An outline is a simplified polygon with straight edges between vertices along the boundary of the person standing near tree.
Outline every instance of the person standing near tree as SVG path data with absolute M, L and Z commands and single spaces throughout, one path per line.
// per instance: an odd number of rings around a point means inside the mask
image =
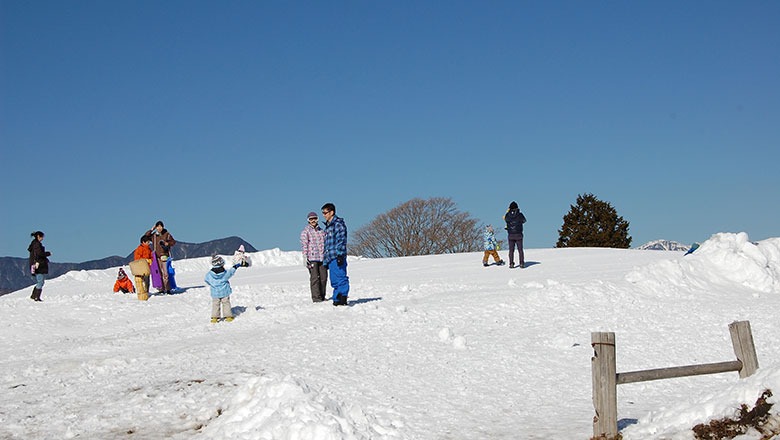
M 48 266 L 49 262 L 48 257 L 51 256 L 51 252 L 47 252 L 42 243 L 45 234 L 39 230 L 30 234 L 33 239 L 28 248 L 29 254 L 29 260 L 31 275 L 35 277 L 36 283 L 31 296 L 31 299 L 37 302 L 43 301 L 40 298 L 45 280 L 45 277 L 48 273 Z
M 334 203 L 327 203 L 321 207 L 325 222 L 325 238 L 323 264 L 328 268 L 330 276 L 333 293 L 332 297 L 334 306 L 343 306 L 348 304 L 347 300 L 349 291 L 349 279 L 347 275 L 347 229 L 344 220 L 336 215 L 336 209 Z
M 325 232 L 318 224 L 318 215 L 314 212 L 310 212 L 307 217 L 308 224 L 306 225 L 301 233 L 300 238 L 304 262 L 310 274 L 310 283 L 312 302 L 321 302 L 325 300 L 328 277 L 328 268 L 323 263 Z
M 509 260 L 510 263 L 509 268 L 514 268 L 514 248 L 516 245 L 518 252 L 518 267 L 524 268 L 523 235 L 523 225 L 526 221 L 525 216 L 520 211 L 516 202 L 512 201 L 504 217 L 508 234 Z
M 170 256 L 170 248 L 177 243 L 165 227 L 162 221 L 157 221 L 154 227 L 144 234 L 152 237 L 152 249 L 156 254 L 162 280 L 163 283 L 161 293 L 166 294 L 171 293 L 171 290 L 167 268 L 167 261 Z

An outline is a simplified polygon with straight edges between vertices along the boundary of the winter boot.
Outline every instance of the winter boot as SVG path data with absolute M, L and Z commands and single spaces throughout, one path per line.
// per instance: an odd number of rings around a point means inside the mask
M 211 318 L 210 322 L 212 323 L 216 323 L 218 322 L 218 318 Z
M 488 267 L 489 266 L 488 262 L 484 261 L 483 260 L 483 265 L 484 267 Z
M 31 299 L 37 302 L 41 302 L 42 301 L 40 297 L 41 293 L 42 293 L 42 289 L 34 288 L 31 297 Z
M 235 319 L 232 317 L 227 317 L 225 320 L 228 322 L 231 322 Z
M 341 295 L 337 295 L 336 299 L 334 299 L 333 304 L 333 306 L 345 306 L 348 304 L 347 299 L 347 297 Z
M 509 268 L 511 269 L 515 267 L 514 263 L 510 263 Z
M 496 264 L 500 266 L 505 265 L 505 262 L 503 260 L 499 260 Z

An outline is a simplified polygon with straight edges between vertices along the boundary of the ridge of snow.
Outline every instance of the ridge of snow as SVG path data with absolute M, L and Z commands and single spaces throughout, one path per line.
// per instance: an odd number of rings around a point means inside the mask
M 680 259 L 662 261 L 636 270 L 628 274 L 626 279 L 630 282 L 655 288 L 688 286 L 702 289 L 713 283 L 720 285 L 735 285 L 765 293 L 780 293 L 780 238 L 772 238 L 756 243 L 750 242 L 747 232 L 735 233 L 721 233 L 715 234 L 701 245 L 695 252 Z
M 325 391 L 309 385 L 303 380 L 289 375 L 282 378 L 271 375 L 251 378 L 233 394 L 223 407 L 222 415 L 202 431 L 207 438 L 255 438 L 270 439 L 279 438 L 302 439 L 365 440 L 373 438 L 401 439 L 391 422 L 366 413 L 357 405 L 347 405 Z

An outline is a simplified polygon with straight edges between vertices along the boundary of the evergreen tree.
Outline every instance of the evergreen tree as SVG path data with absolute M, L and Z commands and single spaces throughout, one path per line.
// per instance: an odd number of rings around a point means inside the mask
M 559 231 L 559 237 L 556 247 L 598 247 L 629 248 L 633 238 L 628 234 L 629 223 L 619 216 L 615 208 L 608 202 L 601 201 L 592 194 L 578 195 L 576 205 L 571 205 L 569 213 L 563 217 L 563 225 Z

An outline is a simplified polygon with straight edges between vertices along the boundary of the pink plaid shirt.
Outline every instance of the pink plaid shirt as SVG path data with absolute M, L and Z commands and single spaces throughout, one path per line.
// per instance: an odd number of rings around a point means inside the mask
M 307 224 L 301 234 L 300 239 L 302 246 L 302 250 L 304 258 L 310 261 L 323 261 L 325 231 L 318 226 L 316 229 L 309 224 Z

